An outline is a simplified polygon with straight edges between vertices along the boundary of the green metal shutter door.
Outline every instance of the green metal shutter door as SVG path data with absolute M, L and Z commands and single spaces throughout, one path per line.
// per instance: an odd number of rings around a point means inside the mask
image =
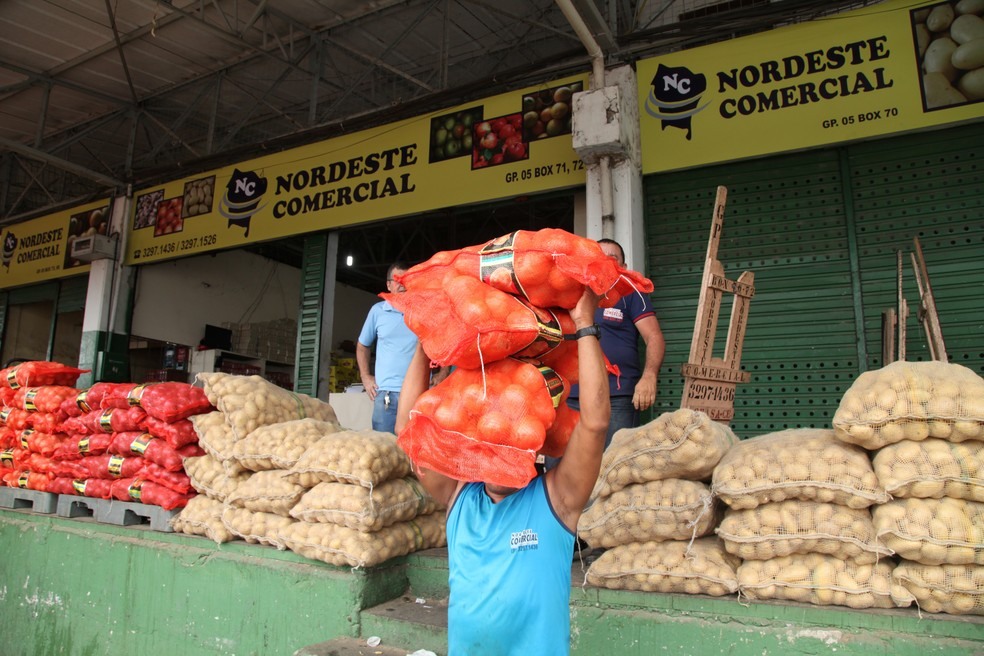
M 733 428 L 742 438 L 794 426 L 828 427 L 842 394 L 861 371 L 881 365 L 881 311 L 895 305 L 895 250 L 911 250 L 913 235 L 921 238 L 951 360 L 984 372 L 982 293 L 984 289 L 984 173 L 979 165 L 984 134 L 979 125 L 850 146 L 648 177 L 646 183 L 647 271 L 656 285 L 652 298 L 668 345 L 660 376 L 656 414 L 679 407 L 683 380 L 678 369 L 688 356 L 716 185 L 730 189 L 719 258 L 731 280 L 747 269 L 755 273 L 756 295 L 752 301 L 741 367 L 752 373 L 752 382 L 738 387 Z M 907 254 L 905 294 L 913 314 L 908 323 L 908 360 L 929 358 L 915 315 L 918 299 Z M 718 330 L 719 344 L 726 333 L 730 302 L 724 304 Z
M 323 314 L 322 305 L 326 265 L 327 233 L 306 235 L 305 239 L 302 258 L 302 285 L 300 306 L 298 316 L 297 342 L 295 372 L 295 391 L 312 396 L 317 396 L 322 318 Z
M 650 274 L 656 286 L 652 300 L 668 345 L 659 379 L 657 413 L 679 408 L 683 384 L 680 367 L 688 358 L 716 188 L 719 184 L 729 188 L 719 257 L 730 280 L 747 270 L 755 273 L 756 294 L 752 300 L 741 366 L 752 373 L 752 382 L 738 386 L 733 427 L 742 438 L 791 426 L 824 426 L 830 423 L 832 408 L 858 369 L 851 273 L 840 170 L 836 152 L 811 153 L 649 177 L 647 181 L 647 248 Z M 722 355 L 732 301 L 725 296 L 719 324 L 716 356 Z
M 903 272 L 904 290 L 911 312 L 907 327 L 907 360 L 931 359 L 924 334 L 916 315 L 919 298 L 908 253 L 914 236 L 919 238 L 926 261 L 950 361 L 967 366 L 984 376 L 984 163 L 984 125 L 976 124 L 937 132 L 905 136 L 890 140 L 851 146 L 849 154 L 865 305 L 865 332 L 869 343 L 880 344 L 880 309 L 896 306 L 895 251 L 904 251 Z M 881 366 L 881 347 L 869 351 L 869 369 Z
M 60 285 L 58 298 L 57 309 L 58 314 L 69 312 L 80 311 L 84 309 L 88 285 L 88 276 L 79 276 L 72 278 L 62 280 Z

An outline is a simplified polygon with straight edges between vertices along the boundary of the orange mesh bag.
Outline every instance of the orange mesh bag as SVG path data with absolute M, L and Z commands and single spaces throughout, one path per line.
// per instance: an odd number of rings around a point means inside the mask
M 0 370 L 0 385 L 15 389 L 28 386 L 62 385 L 67 386 L 75 385 L 79 376 L 83 373 L 88 373 L 88 370 L 71 367 L 56 362 L 44 361 L 29 361 Z
M 86 470 L 86 478 L 100 478 L 105 479 L 133 477 L 139 474 L 146 462 L 142 457 L 128 457 L 106 454 L 98 456 L 86 456 L 78 461 Z
M 62 461 L 40 455 L 42 454 L 32 453 L 24 461 L 24 468 L 36 472 L 46 474 L 53 477 L 67 477 L 76 478 L 85 475 L 86 469 L 80 465 L 78 460 L 72 461 Z
M 48 486 L 53 478 L 49 475 L 26 470 L 18 472 L 13 472 L 3 475 L 3 482 L 9 487 L 34 490 L 43 492 L 48 491 Z
M 144 479 L 135 477 L 113 481 L 111 488 L 111 497 L 119 500 L 159 506 L 166 510 L 171 510 L 184 507 L 195 494 L 181 494 L 166 487 Z
M 444 382 L 420 395 L 411 411 L 409 422 L 400 433 L 399 444 L 417 466 L 432 469 L 457 480 L 486 482 L 511 487 L 523 487 L 535 476 L 534 464 L 536 453 L 544 444 L 547 430 L 556 421 L 557 411 L 569 392 L 569 385 L 551 369 L 510 358 L 489 364 L 483 370 L 456 369 Z
M 101 382 L 93 385 L 89 388 L 81 391 L 76 398 L 76 405 L 84 412 L 90 412 L 102 408 L 102 401 L 106 394 L 115 389 L 125 389 L 129 390 L 134 385 L 131 383 L 113 383 Z
M 541 454 L 552 457 L 560 458 L 564 455 L 572 432 L 579 419 L 579 412 L 567 406 L 566 399 L 556 409 L 556 419 L 546 433 L 544 443 L 540 450 Z
M 179 493 L 184 494 L 190 493 L 195 491 L 191 483 L 190 477 L 183 471 L 169 471 L 154 462 L 147 462 L 143 468 L 139 471 L 139 477 L 146 480 L 162 486 Z
M 83 478 L 73 480 L 73 485 L 76 495 L 109 500 L 111 497 L 111 488 L 114 481 L 110 479 L 104 479 L 94 478 L 88 479 Z
M 14 398 L 14 406 L 32 412 L 55 414 L 61 414 L 61 406 L 64 401 L 75 398 L 79 391 L 74 387 L 52 385 L 43 387 L 26 387 L 18 389 Z
M 155 436 L 164 440 L 176 449 L 198 442 L 198 438 L 193 424 L 190 419 L 184 419 L 173 422 L 166 422 L 147 415 L 143 423 L 143 429 Z
M 87 455 L 103 455 L 109 447 L 114 435 L 105 433 L 90 435 L 71 435 L 63 440 L 51 457 L 63 460 L 71 460 L 80 458 Z
M 214 410 L 203 389 L 182 382 L 162 382 L 164 383 L 144 384 L 113 388 L 103 397 L 102 408 L 140 406 L 148 415 L 166 422 L 172 422 Z
M 585 284 L 604 297 L 599 305 L 609 308 L 620 298 L 630 293 L 651 293 L 654 284 L 642 275 L 619 266 L 613 259 L 607 257 L 596 242 L 559 229 L 549 228 L 534 232 L 519 230 L 481 245 L 453 251 L 439 252 L 427 261 L 411 268 L 399 280 L 409 289 L 414 289 L 416 277 L 433 267 L 452 267 L 459 273 L 475 277 L 500 290 L 527 298 L 534 306 L 572 309 L 581 297 Z
M 62 425 L 62 430 L 67 433 L 78 434 L 114 433 L 140 430 L 147 416 L 145 410 L 136 406 L 128 408 L 108 408 L 104 410 L 98 410 L 76 417 L 66 418 Z
M 0 411 L 0 423 L 15 431 L 19 431 L 29 427 L 33 424 L 33 419 L 32 415 L 37 413 L 31 413 L 20 408 L 9 406 Z
M 125 456 L 141 455 L 148 461 L 156 464 L 168 471 L 175 472 L 182 470 L 183 464 L 182 458 L 177 451 L 163 440 L 141 431 L 129 431 L 115 434 L 111 443 L 108 448 L 108 453 Z
M 17 444 L 18 445 L 17 432 L 5 426 L 0 426 L 0 450 L 10 448 Z
M 16 390 L 5 386 L 0 386 L 0 406 L 5 407 L 10 406 L 13 402 L 14 397 L 16 393 Z
M 38 453 L 47 457 L 51 457 L 68 439 L 64 434 L 54 434 L 46 433 L 32 429 L 26 429 L 20 432 L 20 443 L 23 448 L 27 449 L 33 453 Z
M 19 446 L 12 446 L 0 452 L 0 470 L 20 470 L 25 468 L 23 464 L 27 458 L 31 455 L 29 451 Z

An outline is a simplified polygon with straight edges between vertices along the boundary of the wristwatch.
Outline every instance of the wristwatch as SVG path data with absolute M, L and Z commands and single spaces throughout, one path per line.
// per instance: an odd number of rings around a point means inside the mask
M 583 337 L 589 336 L 593 336 L 600 339 L 600 327 L 596 324 L 579 329 L 572 335 L 564 335 L 564 338 L 568 340 L 577 340 Z

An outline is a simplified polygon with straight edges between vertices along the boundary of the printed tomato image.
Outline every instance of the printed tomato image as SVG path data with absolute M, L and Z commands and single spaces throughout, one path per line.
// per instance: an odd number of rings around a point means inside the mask
M 182 231 L 183 229 L 183 220 L 181 216 L 182 210 L 183 202 L 181 197 L 169 199 L 161 202 L 159 206 L 155 225 L 154 236 L 160 236 Z
M 517 113 L 485 120 L 475 124 L 473 128 L 472 170 L 528 159 L 528 148 L 523 139 L 523 114 Z

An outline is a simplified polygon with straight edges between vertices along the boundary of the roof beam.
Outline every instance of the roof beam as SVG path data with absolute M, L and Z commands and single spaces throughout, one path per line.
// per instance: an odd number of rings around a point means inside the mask
M 110 187 L 124 187 L 125 183 L 110 176 L 102 174 L 29 146 L 0 136 L 0 147 L 18 153 L 27 158 L 43 162 L 62 170 L 70 172 L 76 175 Z

